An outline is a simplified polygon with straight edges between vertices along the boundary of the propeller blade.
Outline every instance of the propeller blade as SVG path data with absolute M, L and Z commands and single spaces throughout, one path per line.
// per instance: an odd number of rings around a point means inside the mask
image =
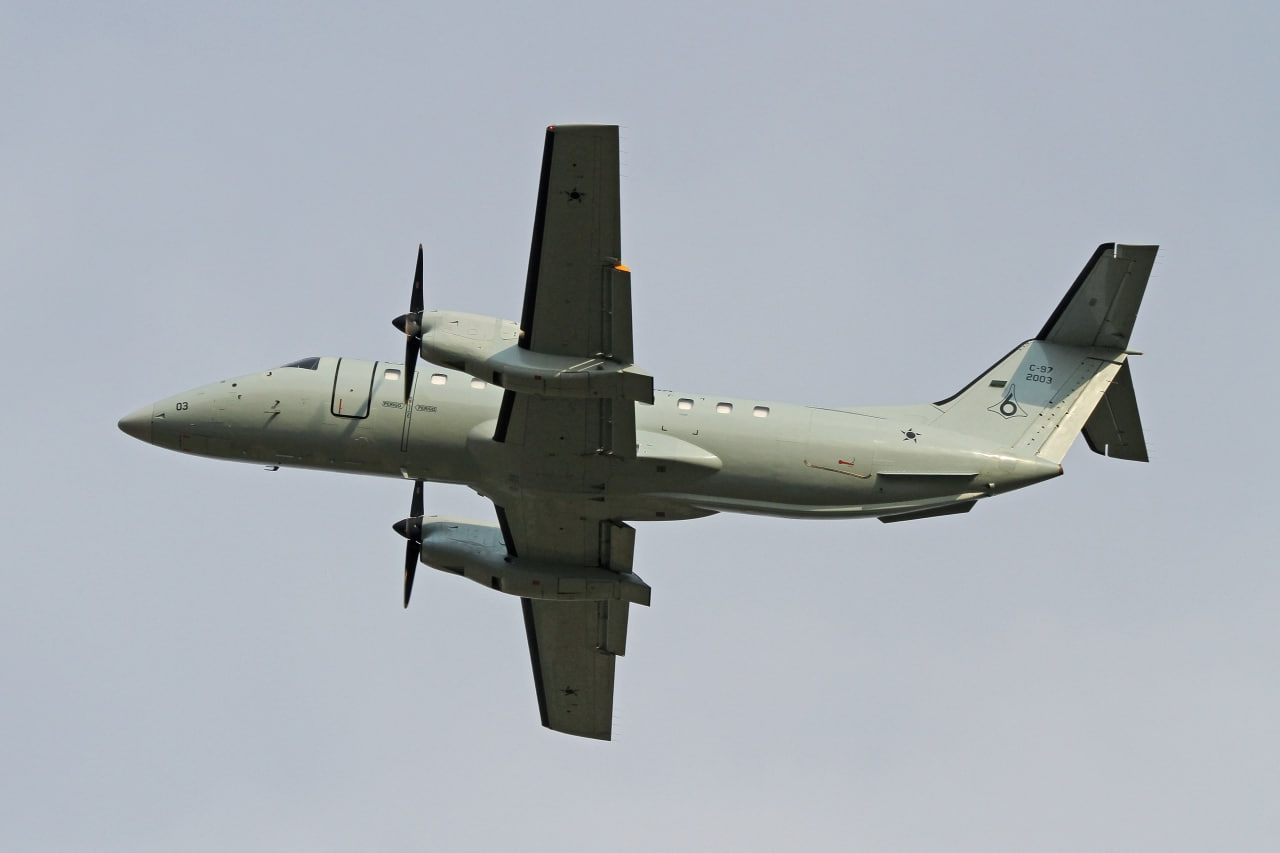
M 407 540 L 405 560 L 403 605 L 408 608 L 417 566 L 420 560 L 421 550 L 421 526 L 423 510 L 423 480 L 415 480 L 409 517 L 393 525 L 393 529 Z
M 410 516 L 416 518 L 423 515 L 423 480 L 419 479 L 415 481 L 411 502 L 411 509 Z
M 420 543 L 409 541 L 407 545 L 404 578 L 404 595 L 403 600 L 404 608 L 408 608 L 417 565 L 420 555 Z
M 393 320 L 393 325 L 406 334 L 406 340 L 403 402 L 408 403 L 412 391 L 416 365 L 421 350 L 421 334 L 420 325 L 423 306 L 423 247 L 421 243 L 418 251 L 409 312 Z
M 413 388 L 416 364 L 420 351 L 420 341 L 412 336 L 407 336 L 404 363 L 404 376 L 403 403 L 408 404 Z
M 410 313 L 415 313 L 423 310 L 423 246 L 420 244 L 417 257 L 415 275 L 413 287 L 411 294 Z

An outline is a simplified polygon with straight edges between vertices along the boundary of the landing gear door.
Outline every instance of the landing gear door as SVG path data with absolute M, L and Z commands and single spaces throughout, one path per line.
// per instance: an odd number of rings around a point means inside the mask
M 356 359 L 341 358 L 337 367 L 330 411 L 336 416 L 354 418 L 364 418 L 369 416 L 372 385 L 376 362 Z

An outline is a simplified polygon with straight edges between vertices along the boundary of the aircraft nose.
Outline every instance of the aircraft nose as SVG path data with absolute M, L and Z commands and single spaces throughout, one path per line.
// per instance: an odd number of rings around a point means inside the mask
M 118 427 L 125 433 L 139 440 L 150 443 L 152 439 L 153 406 L 146 406 L 127 415 L 119 420 Z

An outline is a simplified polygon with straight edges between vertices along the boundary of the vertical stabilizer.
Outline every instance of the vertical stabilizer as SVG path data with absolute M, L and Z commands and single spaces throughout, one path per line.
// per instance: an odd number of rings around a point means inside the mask
M 1038 340 L 1084 347 L 1099 347 L 1123 350 L 1127 348 L 1139 308 L 1158 250 L 1158 246 L 1143 246 L 1104 244 L 1099 247 L 1038 335 Z

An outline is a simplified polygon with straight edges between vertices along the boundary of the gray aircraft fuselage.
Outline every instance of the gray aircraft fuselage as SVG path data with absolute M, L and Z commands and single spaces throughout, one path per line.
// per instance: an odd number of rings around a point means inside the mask
M 1060 464 L 1035 456 L 1014 455 L 1009 447 L 926 424 L 935 407 L 832 409 L 727 397 L 658 391 L 653 405 L 636 404 L 637 454 L 633 460 L 577 452 L 531 465 L 521 456 L 519 447 L 492 441 L 503 390 L 460 372 L 425 365 L 418 370 L 410 402 L 404 403 L 401 364 L 324 357 L 209 384 L 162 400 L 124 417 L 120 425 L 128 434 L 161 447 L 198 455 L 274 466 L 299 467 L 467 485 L 501 506 L 514 497 L 571 503 L 578 513 L 603 519 L 640 520 L 689 519 L 723 511 L 790 517 L 919 517 L 967 510 L 977 500 L 1061 475 Z

